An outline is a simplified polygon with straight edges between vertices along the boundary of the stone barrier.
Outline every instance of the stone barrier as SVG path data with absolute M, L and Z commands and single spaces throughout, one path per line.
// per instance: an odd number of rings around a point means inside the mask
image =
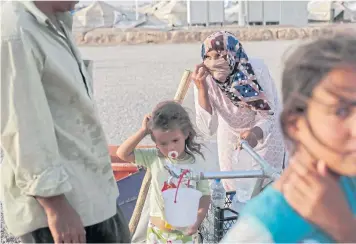
M 124 44 L 147 44 L 152 43 L 156 44 L 169 43 L 190 43 L 201 42 L 210 34 L 218 30 L 226 30 L 231 32 L 237 36 L 242 41 L 261 41 L 284 40 L 288 40 L 303 39 L 325 35 L 332 35 L 335 30 L 356 31 L 356 24 L 322 24 L 318 25 L 310 25 L 303 27 L 278 26 L 248 27 L 232 27 L 210 28 L 200 28 L 192 27 L 191 29 L 166 31 L 138 29 L 132 29 L 128 31 L 124 31 L 117 29 L 100 28 L 86 32 L 73 31 L 77 45 L 110 45 L 108 46 Z

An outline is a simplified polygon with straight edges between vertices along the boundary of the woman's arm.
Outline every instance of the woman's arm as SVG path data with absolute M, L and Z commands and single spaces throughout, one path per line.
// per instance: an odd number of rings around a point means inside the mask
M 257 132 L 258 140 L 265 139 L 270 133 L 272 128 L 276 123 L 278 121 L 278 117 L 280 112 L 280 102 L 274 80 L 271 76 L 268 67 L 261 61 L 257 61 L 253 63 L 253 67 L 256 74 L 258 80 L 263 90 L 269 104 L 274 114 L 270 115 L 266 112 L 258 112 L 255 119 L 256 122 L 254 128 L 253 127 L 254 132 Z
M 194 83 L 194 92 L 196 115 L 196 123 L 201 133 L 205 136 L 212 136 L 216 132 L 218 124 L 217 121 L 217 117 L 209 97 L 209 87 L 207 83 L 208 82 L 207 78 L 209 74 L 209 72 L 203 63 L 196 66 L 194 71 L 192 75 L 192 80 Z
M 196 94 L 198 99 L 198 103 L 200 106 L 202 108 L 211 115 L 212 115 L 213 111 L 212 112 L 212 107 L 209 100 L 208 88 L 206 87 L 207 88 L 196 89 L 197 90 Z M 196 86 L 194 87 L 196 88 Z
M 211 136 L 215 134 L 217 130 L 218 126 L 218 118 L 215 110 L 210 101 L 208 91 L 207 89 L 202 91 L 198 90 L 196 86 L 194 86 L 195 110 L 196 108 L 196 121 L 197 127 L 201 133 L 205 136 Z

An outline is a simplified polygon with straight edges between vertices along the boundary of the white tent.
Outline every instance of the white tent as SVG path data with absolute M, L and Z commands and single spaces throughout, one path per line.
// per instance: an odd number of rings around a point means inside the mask
M 127 18 L 124 12 L 119 9 L 112 6 L 103 1 L 95 1 L 89 6 L 78 11 L 74 15 L 74 26 L 77 27 L 91 28 L 106 27 L 110 27 L 114 25 L 120 18 L 123 19 Z
M 153 16 L 160 20 L 160 21 L 164 21 L 167 25 L 172 26 L 182 26 L 187 24 L 187 10 L 186 1 L 178 0 L 162 0 L 160 1 L 156 1 L 151 4 L 149 4 L 140 8 L 139 12 L 144 14 L 148 16 Z
M 352 22 L 356 22 L 356 1 L 345 1 L 340 4 L 344 7 L 345 11 L 345 19 L 350 20 Z
M 142 14 L 152 15 L 157 11 L 166 5 L 171 1 L 169 0 L 163 0 L 156 2 L 142 6 L 139 10 L 139 12 L 144 13 Z
M 344 10 L 343 6 L 342 6 L 336 2 L 331 1 L 317 0 L 313 0 L 308 3 L 308 13 L 309 11 L 308 18 L 309 20 L 316 21 L 324 22 L 333 20 L 335 16 L 337 16 Z
M 154 13 L 154 14 L 158 19 L 162 20 L 167 21 L 169 25 L 174 26 L 182 26 L 187 24 L 187 8 L 186 1 L 174 0 L 170 0 L 169 2 L 157 9 Z
M 237 23 L 239 19 L 239 4 L 235 1 L 233 2 L 229 2 L 228 6 L 225 7 L 225 22 L 230 23 Z

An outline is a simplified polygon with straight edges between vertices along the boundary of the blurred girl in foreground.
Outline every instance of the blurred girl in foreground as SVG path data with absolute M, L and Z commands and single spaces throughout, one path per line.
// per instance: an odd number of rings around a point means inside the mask
M 298 48 L 286 63 L 282 78 L 282 88 L 284 100 L 284 109 L 282 113 L 281 120 L 285 136 L 291 144 L 289 166 L 277 182 L 248 203 L 240 215 L 238 223 L 232 228 L 223 241 L 236 243 L 251 242 L 264 242 L 291 243 L 311 241 L 322 242 L 339 242 L 356 243 L 356 36 L 344 33 L 339 33 L 332 37 L 319 39 Z

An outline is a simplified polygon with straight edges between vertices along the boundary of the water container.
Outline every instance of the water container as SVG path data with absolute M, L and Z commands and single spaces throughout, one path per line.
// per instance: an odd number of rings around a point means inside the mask
M 211 197 L 212 203 L 215 207 L 224 208 L 225 202 L 226 192 L 220 179 L 216 179 L 211 185 L 212 195 Z

